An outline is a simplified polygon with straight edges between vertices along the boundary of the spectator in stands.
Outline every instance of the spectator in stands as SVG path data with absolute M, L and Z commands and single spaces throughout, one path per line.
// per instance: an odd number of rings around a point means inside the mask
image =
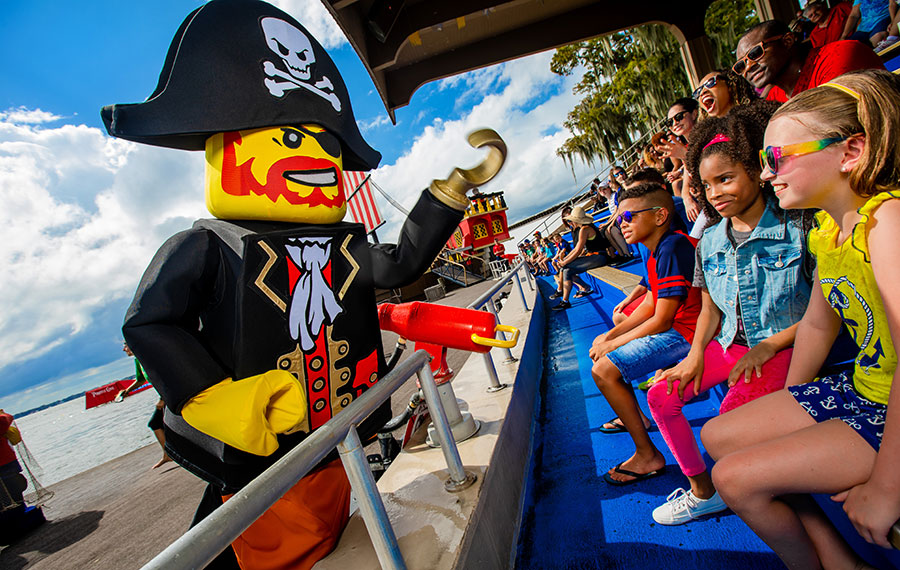
M 725 115 L 735 106 L 747 104 L 758 99 L 758 95 L 750 84 L 742 77 L 729 70 L 722 69 L 714 71 L 703 77 L 700 83 L 693 93 L 693 98 L 699 102 L 700 108 L 700 120 L 710 117 L 720 117 Z
M 643 163 L 645 167 L 649 167 L 659 171 L 664 171 L 664 165 L 662 155 L 654 146 L 652 143 L 648 143 L 643 149 L 642 154 Z
M 694 223 L 691 233 L 692 237 L 699 238 L 700 233 L 706 225 L 706 217 L 700 209 L 697 199 L 690 194 L 691 186 L 685 177 L 690 175 L 684 172 L 683 161 L 686 155 L 691 133 L 698 119 L 699 111 L 699 104 L 695 99 L 686 97 L 675 101 L 668 111 L 668 126 L 670 133 L 667 139 L 663 140 L 664 155 L 677 159 L 682 162 L 682 167 L 678 170 L 668 173 L 667 178 L 672 184 L 675 195 L 683 198 L 688 220 Z
M 609 193 L 604 195 L 607 200 L 607 206 L 610 213 L 610 217 L 599 229 L 610 243 L 619 259 L 613 258 L 613 262 L 626 259 L 630 257 L 630 252 L 621 231 L 614 223 L 616 209 L 618 205 L 618 194 L 623 188 L 623 184 L 627 177 L 625 169 L 618 165 L 614 165 L 611 169 L 609 175 Z
M 821 47 L 826 44 L 840 40 L 848 17 L 853 7 L 851 2 L 845 1 L 839 2 L 829 9 L 824 0 L 814 0 L 806 5 L 803 13 L 815 26 L 810 33 L 809 40 L 813 48 Z
M 706 229 L 698 246 L 693 284 L 702 291 L 702 307 L 689 354 L 677 365 L 656 375 L 648 394 L 648 404 L 662 435 L 690 483 L 689 490 L 677 489 L 652 513 L 658 524 L 677 525 L 727 508 L 713 484 L 682 407 L 693 398 L 727 380 L 729 389 L 721 405 L 721 414 L 785 386 L 797 326 L 808 304 L 812 271 L 805 249 L 806 236 L 812 224 L 812 211 L 798 210 L 787 216 L 769 184 L 760 185 L 758 151 L 762 146 L 765 126 L 779 104 L 761 101 L 735 109 L 727 118 L 713 118 L 698 126 L 687 161 L 693 180 L 702 185 L 701 203 L 713 224 Z
M 626 485 L 659 475 L 665 470 L 665 459 L 652 442 L 647 432 L 648 424 L 640 411 L 630 383 L 659 369 L 675 363 L 688 353 L 700 305 L 700 291 L 691 286 L 694 269 L 694 241 L 682 232 L 674 232 L 671 227 L 675 214 L 672 196 L 658 185 L 646 184 L 624 190 L 621 197 L 618 220 L 629 243 L 643 243 L 652 253 L 647 265 L 651 295 L 646 295 L 641 305 L 626 319 L 595 339 L 589 352 L 593 362 L 592 377 L 616 414 L 620 425 L 600 431 L 611 433 L 627 430 L 635 444 L 636 454 L 612 468 L 603 477 L 611 485 Z
M 753 87 L 757 89 L 764 98 L 783 102 L 804 91 L 822 84 L 848 71 L 873 68 L 883 70 L 883 64 L 870 48 L 858 42 L 840 41 L 827 44 L 819 48 L 811 48 L 798 42 L 785 24 L 776 20 L 769 20 L 752 26 L 739 41 L 736 50 L 737 60 L 732 69 L 736 73 L 745 77 Z
M 900 456 L 900 419 L 891 408 L 898 405 L 896 336 L 900 330 L 900 257 L 897 246 L 900 236 L 900 146 L 896 143 L 900 122 L 900 79 L 882 70 L 848 74 L 794 98 L 775 113 L 766 130 L 763 179 L 772 184 L 783 208 L 822 208 L 817 216 L 818 228 L 810 232 L 809 247 L 818 260 L 809 305 L 797 331 L 795 347 L 785 389 L 763 397 L 709 421 L 701 433 L 706 449 L 717 462 L 712 471 L 713 482 L 726 503 L 777 553 L 788 568 L 859 568 L 861 563 L 809 497 L 809 492 L 833 494 L 863 539 L 890 549 L 887 537 L 892 524 L 900 518 L 900 494 L 896 493 Z M 861 347 L 852 369 L 815 379 L 842 324 L 848 328 Z
M 576 227 L 573 231 L 574 246 L 571 252 L 558 263 L 561 268 L 561 277 L 560 288 L 549 297 L 552 299 L 561 298 L 561 302 L 552 308 L 556 310 L 564 310 L 571 307 L 569 298 L 573 282 L 578 286 L 579 290 L 574 297 L 579 298 L 592 294 L 593 290 L 580 278 L 579 274 L 594 268 L 605 266 L 610 262 L 610 257 L 606 251 L 612 246 L 594 224 L 591 216 L 587 215 L 581 206 L 576 206 L 568 215 L 564 216 L 564 220 L 572 223 Z
M 881 52 L 897 43 L 900 39 L 900 28 L 897 27 L 900 25 L 900 4 L 893 0 L 891 0 L 890 7 L 891 16 L 891 21 L 886 30 L 887 37 L 875 46 L 874 50 L 877 52 Z
M 565 240 L 561 234 L 556 233 L 551 235 L 551 240 L 555 248 L 556 252 L 555 256 L 551 259 L 551 264 L 556 272 L 554 278 L 557 284 L 557 289 L 561 291 L 562 277 L 561 273 L 562 271 L 561 261 L 572 251 L 572 245 Z
M 852 8 L 846 20 L 844 29 L 841 36 L 841 40 L 856 40 L 867 44 L 873 47 L 879 44 L 887 35 L 885 31 L 892 20 L 893 15 L 892 0 L 854 0 Z

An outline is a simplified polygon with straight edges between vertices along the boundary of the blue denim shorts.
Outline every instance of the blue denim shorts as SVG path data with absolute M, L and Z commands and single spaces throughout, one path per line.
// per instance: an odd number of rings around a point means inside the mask
M 619 371 L 626 382 L 635 382 L 660 369 L 666 368 L 682 360 L 689 353 L 690 345 L 681 334 L 672 328 L 662 333 L 637 338 L 614 350 L 606 355 Z
M 839 419 L 851 427 L 877 451 L 879 450 L 883 433 L 887 406 L 864 398 L 855 390 L 850 372 L 842 372 L 810 383 L 787 387 L 790 393 L 813 419 L 820 423 L 832 419 Z

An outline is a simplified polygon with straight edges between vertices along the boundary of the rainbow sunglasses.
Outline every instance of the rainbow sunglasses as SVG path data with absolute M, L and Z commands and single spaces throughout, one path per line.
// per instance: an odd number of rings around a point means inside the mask
M 838 136 L 813 141 L 782 146 L 771 146 L 759 151 L 761 169 L 764 171 L 767 167 L 777 176 L 780 163 L 782 159 L 788 156 L 793 156 L 804 155 L 814 153 L 822 150 L 833 144 L 843 141 L 850 137 L 844 136 Z

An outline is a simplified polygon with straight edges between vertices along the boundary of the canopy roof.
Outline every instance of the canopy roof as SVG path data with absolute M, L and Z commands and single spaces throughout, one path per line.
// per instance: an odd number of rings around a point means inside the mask
M 414 91 L 426 82 L 650 22 L 666 23 L 681 42 L 704 36 L 703 17 L 712 0 L 647 0 L 633 1 L 593 0 L 321 0 L 334 17 L 367 68 L 392 119 L 396 108 L 407 105 Z

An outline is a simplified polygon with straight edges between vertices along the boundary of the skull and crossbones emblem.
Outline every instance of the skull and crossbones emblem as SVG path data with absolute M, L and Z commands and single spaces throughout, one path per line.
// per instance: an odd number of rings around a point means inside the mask
M 260 22 L 268 48 L 280 57 L 285 68 L 281 69 L 272 61 L 263 61 L 263 69 L 267 77 L 263 82 L 271 94 L 276 97 L 282 97 L 288 91 L 299 88 L 304 88 L 330 102 L 335 111 L 340 112 L 342 103 L 334 92 L 334 87 L 330 79 L 323 75 L 319 80 L 314 82 L 315 55 L 312 44 L 307 36 L 302 31 L 281 19 L 268 17 Z

